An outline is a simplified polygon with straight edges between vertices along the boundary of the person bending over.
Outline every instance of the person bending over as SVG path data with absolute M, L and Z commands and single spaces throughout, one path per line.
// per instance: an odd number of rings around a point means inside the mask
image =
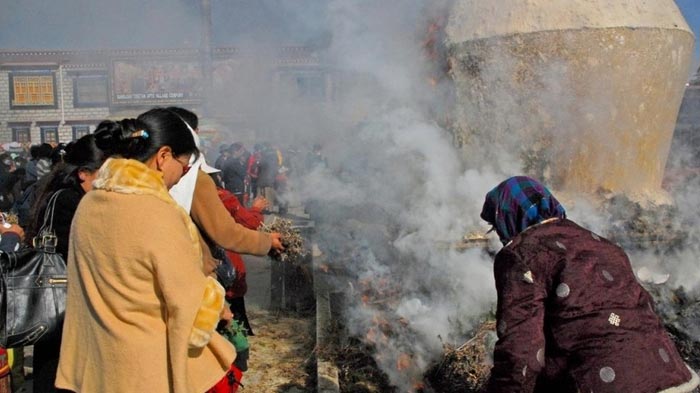
M 504 246 L 495 257 L 494 274 L 498 298 L 496 315 L 498 340 L 495 347 L 494 362 L 487 388 L 487 393 L 522 392 L 671 393 L 692 392 L 698 384 L 698 375 L 686 366 L 655 312 L 652 298 L 636 280 L 627 255 L 620 247 L 566 218 L 565 210 L 548 189 L 534 179 L 518 176 L 505 180 L 486 195 L 481 217 L 493 226 Z

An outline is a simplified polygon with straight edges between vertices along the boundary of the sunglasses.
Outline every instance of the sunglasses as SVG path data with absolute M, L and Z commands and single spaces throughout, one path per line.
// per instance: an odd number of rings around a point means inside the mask
M 192 166 L 189 164 L 185 165 L 187 166 L 183 166 L 183 171 L 182 176 L 184 176 L 188 173 Z
M 189 162 L 186 164 L 184 164 L 174 156 L 173 155 L 173 159 L 179 163 L 182 167 L 182 175 L 180 176 L 184 176 L 188 173 L 192 166 Z

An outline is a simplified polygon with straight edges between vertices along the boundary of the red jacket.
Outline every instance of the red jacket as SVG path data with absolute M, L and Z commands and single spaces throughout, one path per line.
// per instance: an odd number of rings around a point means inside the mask
M 236 222 L 250 229 L 257 229 L 263 221 L 263 215 L 260 210 L 253 208 L 248 209 L 241 205 L 236 196 L 226 189 L 219 189 L 218 192 L 220 198 L 224 205 Z M 227 298 L 243 297 L 247 291 L 246 272 L 245 264 L 242 258 L 239 254 L 227 250 L 226 252 L 228 257 L 236 271 L 236 278 L 233 285 L 225 290 Z
M 627 256 L 620 247 L 566 219 L 531 227 L 517 236 L 496 255 L 494 270 L 498 295 L 497 316 L 498 341 L 494 353 L 494 363 L 488 388 L 488 393 L 517 392 L 540 392 L 653 393 L 689 382 L 691 375 L 655 312 L 652 298 L 636 280 Z
M 254 152 L 249 155 L 246 168 L 246 173 L 248 177 L 252 180 L 257 179 L 259 170 L 260 152 Z

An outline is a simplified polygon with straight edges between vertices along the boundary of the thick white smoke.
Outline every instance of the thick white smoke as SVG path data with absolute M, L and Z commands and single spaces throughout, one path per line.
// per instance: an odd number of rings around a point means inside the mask
M 329 4 L 328 17 L 332 39 L 328 51 L 330 63 L 357 82 L 342 91 L 335 104 L 339 113 L 357 115 L 347 128 L 341 123 L 331 133 L 339 134 L 338 143 L 331 142 L 323 146 L 331 161 L 331 170 L 313 172 L 305 177 L 300 191 L 302 200 L 321 201 L 331 207 L 319 212 L 322 230 L 349 233 L 347 237 L 333 237 L 334 242 L 322 242 L 331 258 L 328 263 L 353 264 L 343 267 L 357 275 L 351 309 L 347 313 L 352 334 L 365 337 L 377 346 L 376 360 L 400 391 L 408 391 L 419 381 L 429 365 L 441 354 L 443 343 L 461 344 L 479 316 L 490 311 L 495 299 L 490 257 L 478 248 L 460 254 L 448 246 L 472 231 L 485 232 L 488 228 L 478 218 L 485 193 L 505 177 L 485 169 L 466 168 L 453 145 L 451 136 L 427 114 L 426 102 L 439 107 L 450 103 L 435 102 L 436 90 L 428 81 L 430 64 L 421 44 L 431 16 L 436 15 L 444 4 L 419 1 L 402 2 L 401 7 L 383 2 L 361 1 L 336 1 Z M 341 242 L 350 242 L 363 251 L 351 259 L 333 251 L 334 246 L 342 250 Z M 351 108 L 361 108 L 359 115 Z
M 443 246 L 471 232 L 488 229 L 478 218 L 485 193 L 503 179 L 523 172 L 522 142 L 514 138 L 500 150 L 484 144 L 468 145 L 466 153 L 458 154 L 449 132 L 439 127 L 429 108 L 449 109 L 451 103 L 440 94 L 442 86 L 433 87 L 428 81 L 435 66 L 425 53 L 423 36 L 431 19 L 445 11 L 445 2 L 405 1 L 399 7 L 382 2 L 342 0 L 329 3 L 327 18 L 332 39 L 328 48 L 329 61 L 346 75 L 365 75 L 338 95 L 333 109 L 344 115 L 353 114 L 356 121 L 338 122 L 332 130 L 319 130 L 336 136 L 336 141 L 325 144 L 331 158 L 331 170 L 311 173 L 304 180 L 302 200 L 323 200 L 336 207 L 322 212 L 322 219 L 336 224 L 325 227 L 350 233 L 333 239 L 354 242 L 362 249 L 346 268 L 356 273 L 362 288 L 354 288 L 358 306 L 348 312 L 352 332 L 377 344 L 377 361 L 401 392 L 411 390 L 430 364 L 442 353 L 442 343 L 461 344 L 478 317 L 491 310 L 495 300 L 491 257 L 479 249 L 460 253 Z M 552 64 L 539 90 L 530 91 L 529 106 L 505 94 L 494 103 L 500 116 L 492 120 L 517 125 L 538 110 L 552 114 L 551 122 L 572 125 L 559 138 L 576 137 L 577 125 L 571 120 L 582 110 L 593 118 L 598 112 L 611 110 L 610 97 L 600 97 L 595 101 L 578 102 L 568 84 L 566 64 Z M 697 269 L 689 270 L 697 259 L 697 250 L 688 247 L 659 263 L 659 255 L 630 254 L 634 268 L 647 266 L 656 273 L 672 272 L 672 284 L 697 286 Z M 580 195 L 558 195 L 567 208 L 569 217 L 601 235 L 610 235 L 613 216 L 599 207 L 600 201 Z M 679 194 L 679 220 L 697 221 L 689 211 L 697 202 Z M 517 61 L 504 54 L 492 66 L 510 68 Z M 484 80 L 503 74 L 501 69 L 482 69 Z M 362 294 L 370 294 L 370 300 L 358 301 Z M 546 157 L 546 140 L 541 147 Z M 342 247 L 328 242 L 325 247 Z M 336 262 L 349 263 L 341 257 Z M 493 80 L 494 86 L 504 82 Z
M 450 0 L 377 1 L 373 0 L 312 0 L 297 2 L 278 0 L 212 0 L 215 46 L 235 46 L 238 52 L 225 65 L 229 71 L 213 88 L 206 113 L 226 119 L 228 142 L 242 140 L 249 147 L 254 142 L 270 141 L 279 146 L 293 146 L 305 152 L 315 142 L 321 143 L 331 168 L 306 173 L 295 185 L 295 198 L 308 203 L 323 232 L 317 234 L 330 264 L 336 264 L 354 275 L 353 286 L 347 289 L 353 308 L 347 312 L 351 333 L 372 340 L 377 346 L 376 359 L 400 391 L 409 391 L 442 351 L 442 343 L 462 344 L 477 318 L 492 309 L 495 299 L 491 257 L 479 248 L 458 252 L 448 246 L 469 233 L 488 230 L 479 217 L 485 193 L 507 177 L 523 173 L 521 142 L 513 138 L 508 146 L 496 149 L 486 140 L 458 154 L 449 131 L 439 127 L 436 114 L 450 112 L 449 78 L 434 81 L 436 61 L 426 55 L 425 40 L 429 22 L 444 16 Z M 145 16 L 153 23 L 135 23 L 134 15 L 144 16 L 142 2 L 105 2 L 70 0 L 70 7 L 40 2 L 45 13 L 51 13 L 56 23 L 74 19 L 78 7 L 85 26 L 63 41 L 76 43 L 78 48 L 125 47 L 197 47 L 201 39 L 199 7 L 196 2 L 170 1 L 167 7 L 151 7 Z M 552 122 L 565 125 L 572 114 L 561 107 L 594 114 L 609 110 L 611 97 L 601 96 L 591 102 L 576 102 L 566 81 L 567 65 L 554 63 L 544 72 L 549 77 L 526 97 L 512 97 L 505 88 L 495 101 L 498 115 L 483 124 L 520 126 L 540 108 L 552 114 Z M 632 254 L 634 267 L 648 266 L 658 273 L 671 273 L 671 283 L 696 290 L 700 281 L 697 265 L 700 247 L 692 245 L 666 256 Z M 575 195 L 557 195 L 566 206 L 570 218 L 605 236 L 613 219 L 592 201 Z M 697 187 L 676 195 L 679 226 L 693 238 L 698 238 Z M 298 96 L 293 84 L 279 83 L 301 72 L 319 76 L 325 81 L 323 98 Z M 483 79 L 494 87 L 504 83 L 497 76 L 517 66 L 517 61 L 504 54 L 484 70 Z M 21 21 L 30 19 L 20 2 L 4 2 L 0 22 L 15 29 Z M 306 46 L 303 57 L 313 64 L 280 64 L 280 45 Z M 574 123 L 564 137 L 576 136 Z M 602 77 L 590 85 L 609 83 Z M 53 36 L 37 29 L 37 35 Z M 494 239 L 492 249 L 501 247 Z M 482 113 L 468 113 L 477 119 Z
M 355 145 L 346 146 L 350 151 L 348 167 L 336 172 L 316 172 L 305 179 L 305 199 L 323 200 L 335 208 L 322 214 L 320 227 L 329 231 L 354 231 L 351 241 L 359 248 L 367 245 L 368 251 L 352 261 L 355 265 L 343 267 L 358 274 L 358 281 L 370 295 L 370 300 L 360 302 L 361 289 L 356 292 L 355 308 L 347 313 L 352 321 L 351 333 L 363 337 L 372 332 L 372 340 L 377 346 L 377 361 L 403 391 L 420 380 L 425 369 L 441 352 L 443 343 L 460 344 L 476 317 L 489 311 L 495 298 L 490 258 L 479 249 L 458 253 L 446 246 L 471 231 L 488 229 L 477 221 L 484 195 L 500 177 L 496 175 L 464 170 L 445 132 L 408 107 L 401 107 L 366 120 L 354 139 Z M 330 258 L 329 263 L 348 263 L 348 259 L 340 255 L 337 260 Z M 325 252 L 334 253 L 329 248 L 342 246 L 324 241 Z M 382 211 L 368 216 L 362 213 L 369 209 Z M 407 356 L 412 360 L 401 366 L 401 359 Z

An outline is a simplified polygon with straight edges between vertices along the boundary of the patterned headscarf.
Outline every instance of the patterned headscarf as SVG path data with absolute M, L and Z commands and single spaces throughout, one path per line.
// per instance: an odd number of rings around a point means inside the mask
M 481 218 L 493 225 L 501 241 L 504 245 L 528 227 L 550 218 L 566 218 L 566 213 L 564 208 L 550 192 L 547 188 L 537 181 L 526 176 L 515 176 L 506 180 L 487 193 L 481 214 Z

